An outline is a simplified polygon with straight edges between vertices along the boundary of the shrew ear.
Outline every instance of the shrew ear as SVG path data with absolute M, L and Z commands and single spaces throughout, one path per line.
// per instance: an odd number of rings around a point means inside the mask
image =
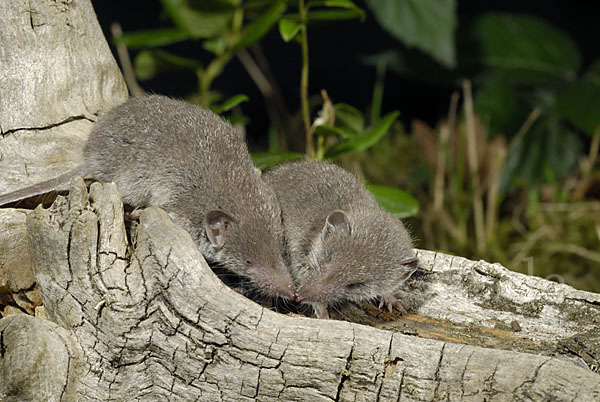
M 402 266 L 399 270 L 400 275 L 398 279 L 403 280 L 407 279 L 416 271 L 418 264 L 418 257 L 405 257 L 398 263 Z
M 214 210 L 209 212 L 205 215 L 204 222 L 206 233 L 211 244 L 218 249 L 221 249 L 224 245 L 224 235 L 226 231 L 230 229 L 232 225 L 237 221 L 229 215 L 219 210 Z
M 406 257 L 400 261 L 400 264 L 411 267 L 416 269 L 418 265 L 418 258 L 416 257 Z
M 324 228 L 324 234 L 330 234 L 334 232 L 343 232 L 348 234 L 348 235 L 352 234 L 352 225 L 349 218 L 344 211 L 340 210 L 336 210 L 329 214 L 326 220 Z

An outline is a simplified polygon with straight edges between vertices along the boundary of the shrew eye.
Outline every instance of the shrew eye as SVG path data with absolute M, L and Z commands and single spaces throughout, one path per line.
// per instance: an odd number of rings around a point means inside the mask
M 250 266 L 252 265 L 252 261 L 248 259 L 245 261 L 246 265 Z
M 358 283 L 354 283 L 347 285 L 346 284 L 346 289 L 351 291 L 356 290 L 364 286 L 365 284 L 366 283 L 356 282 Z

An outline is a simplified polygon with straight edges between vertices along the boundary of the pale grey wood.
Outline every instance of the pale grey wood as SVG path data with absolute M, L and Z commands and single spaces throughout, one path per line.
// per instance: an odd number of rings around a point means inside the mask
M 93 125 L 89 120 L 78 120 L 65 123 L 39 131 L 35 130 L 20 130 L 0 138 L 0 169 L 2 173 L 0 177 L 0 195 L 46 180 L 53 178 L 73 169 L 81 162 L 83 148 Z
M 125 85 L 103 35 L 89 0 L 59 1 L 31 0 L 0 1 L 0 19 L 5 22 L 0 26 L 0 117 L 0 132 L 7 133 L 23 129 L 41 129 L 75 119 L 95 120 L 99 112 L 109 109 L 126 94 Z
M 33 274 L 29 244 L 27 240 L 26 217 L 27 210 L 13 209 L 0 209 L 0 244 L 0 293 L 15 293 L 32 288 L 36 282 Z
M 9 316 L 0 320 L 1 348 L 0 358 L 2 362 L 0 366 L 0 400 L 17 402 L 24 401 L 60 401 L 77 400 L 73 391 L 77 384 L 77 379 L 82 375 L 84 367 L 81 349 L 74 340 L 70 332 L 49 321 L 21 314 Z
M 126 100 L 127 92 L 124 82 L 105 40 L 89 0 L 61 1 L 29 0 L 0 1 L 0 63 L 0 172 L 0 193 L 5 193 L 55 176 L 70 170 L 80 160 L 80 151 L 93 122 L 99 115 Z
M 589 369 L 557 357 L 429 339 L 337 320 L 323 320 L 279 314 L 264 308 L 225 286 L 210 270 L 188 234 L 173 223 L 165 212 L 155 207 L 144 210 L 130 246 L 125 235 L 120 197 L 115 185 L 94 183 L 88 199 L 83 180 L 77 179 L 68 198 L 60 197 L 50 209 L 37 208 L 27 219 L 36 275 L 49 319 L 69 331 L 82 353 L 83 374 L 69 377 L 69 388 L 77 400 L 356 400 L 499 400 L 597 400 L 600 396 L 600 376 Z M 460 325 L 468 322 L 467 313 L 471 300 L 463 295 L 471 286 L 457 287 L 454 279 L 474 275 L 472 269 L 495 274 L 504 282 L 525 290 L 522 280 L 535 289 L 551 288 L 540 304 L 554 303 L 552 285 L 539 278 L 524 278 L 495 265 L 458 259 L 449 265 L 445 255 L 420 252 L 424 268 L 412 283 L 411 303 L 422 302 L 410 316 L 435 317 L 454 311 L 447 319 L 456 319 Z M 570 298 L 582 308 L 595 308 L 594 295 L 560 286 L 560 298 Z M 532 339 L 545 339 L 552 325 L 539 325 L 541 335 L 536 334 L 535 320 L 524 329 Z M 443 306 L 435 307 L 443 295 L 444 285 L 459 294 Z M 578 317 L 565 314 L 555 325 L 573 327 Z M 488 292 L 487 274 L 476 274 L 472 282 L 481 281 L 481 294 Z M 556 336 L 573 334 L 556 327 Z M 3 339 L 11 339 L 14 333 L 1 332 Z M 585 331 L 586 317 L 579 321 Z
M 491 264 L 484 261 L 478 262 L 459 257 L 421 250 L 418 254 L 421 268 L 434 279 L 427 288 L 418 294 L 414 290 L 415 298 L 422 298 L 422 302 L 419 306 L 419 312 L 429 316 L 457 323 L 479 325 L 491 328 L 497 328 L 500 322 L 509 327 L 512 320 L 518 320 L 521 330 L 514 336 L 542 343 L 554 343 L 559 339 L 591 331 L 597 331 L 600 324 L 600 294 L 576 290 L 570 286 L 510 271 L 499 264 Z M 573 319 L 578 315 L 589 314 L 586 320 Z

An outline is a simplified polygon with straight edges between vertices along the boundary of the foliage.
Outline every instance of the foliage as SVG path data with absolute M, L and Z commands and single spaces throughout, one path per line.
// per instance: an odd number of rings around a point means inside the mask
M 456 61 L 454 39 L 454 32 L 456 25 L 456 0 L 366 0 L 369 6 L 383 28 L 389 33 L 408 46 L 413 46 L 422 50 L 446 67 L 455 67 Z
M 511 269 L 568 283 L 579 288 L 598 291 L 600 287 L 597 275 L 600 270 L 600 201 L 586 199 L 586 194 L 600 187 L 600 172 L 593 169 L 598 160 L 600 145 L 600 127 L 596 130 L 587 154 L 580 159 L 578 169 L 570 170 L 562 181 L 541 185 L 539 189 L 524 189 L 516 196 L 503 195 L 500 191 L 503 171 L 508 160 L 508 156 L 519 143 L 507 143 L 501 135 L 491 138 L 482 119 L 475 114 L 472 107 L 465 107 L 463 120 L 456 113 L 458 96 L 453 96 L 448 118 L 434 128 L 421 121 L 413 121 L 410 140 L 401 133 L 394 132 L 367 152 L 345 158 L 344 163 L 385 184 L 405 183 L 421 202 L 421 209 L 411 225 L 419 247 L 500 262 Z M 393 163 L 403 154 L 414 152 L 415 148 L 420 149 L 417 154 L 400 165 Z M 470 86 L 465 82 L 464 97 L 468 105 Z
M 225 66 L 237 52 L 260 40 L 277 22 L 287 8 L 286 0 L 260 1 L 249 1 L 244 3 L 240 1 L 208 0 L 199 1 L 187 0 L 161 0 L 163 7 L 175 27 L 128 33 L 114 39 L 132 49 L 145 49 L 136 56 L 134 63 L 137 78 L 144 80 L 148 80 L 165 71 L 184 71 L 194 73 L 198 80 L 198 90 L 196 94 L 189 94 L 190 98 L 207 107 L 212 107 L 221 96 L 210 92 L 212 81 L 221 74 Z M 203 48 L 214 56 L 209 62 L 205 63 L 198 59 L 192 59 L 176 55 L 155 47 L 168 45 L 187 40 L 201 41 Z M 215 108 L 219 112 L 243 99 L 237 96 L 236 101 L 230 100 Z
M 438 64 L 426 56 L 406 49 L 393 49 L 364 58 L 370 64 L 384 60 L 393 72 L 432 84 L 449 87 L 457 87 L 465 76 L 471 76 L 475 89 L 474 110 L 482 119 L 490 136 L 502 135 L 514 143 L 503 171 L 501 193 L 509 193 L 525 186 L 534 188 L 563 179 L 575 165 L 582 152 L 581 133 L 590 137 L 600 122 L 600 59 L 581 74 L 581 56 L 578 47 L 568 35 L 543 20 L 531 16 L 488 13 L 460 25 L 457 37 L 458 58 L 456 69 L 447 69 L 448 63 Z M 521 125 L 533 110 L 540 111 L 525 134 L 518 135 Z M 394 7 L 385 8 L 387 2 L 372 1 L 387 11 L 387 19 L 400 18 L 400 11 L 394 11 Z M 422 44 L 417 46 L 438 62 L 441 57 Z M 446 28 L 450 28 L 447 17 L 434 20 Z M 411 42 L 397 35 L 403 43 L 410 46 Z M 397 1 L 396 8 L 402 8 L 400 4 L 413 2 Z
M 574 41 L 562 31 L 542 20 L 531 16 L 488 13 L 460 25 L 457 37 L 458 56 L 455 70 L 450 68 L 430 49 L 417 45 L 426 55 L 407 49 L 393 49 L 363 58 L 369 64 L 385 62 L 393 72 L 434 85 L 457 87 L 464 76 L 472 77 L 475 92 L 464 91 L 464 118 L 456 113 L 458 103 L 453 101 L 448 118 L 440 122 L 435 130 L 422 123 L 414 122 L 412 131 L 421 151 L 422 162 L 411 168 L 412 177 L 419 181 L 412 190 L 419 195 L 422 207 L 418 217 L 417 233 L 426 248 L 443 250 L 470 257 L 499 261 L 513 269 L 554 279 L 565 279 L 572 285 L 595 291 L 600 289 L 597 274 L 600 270 L 600 234 L 599 205 L 597 201 L 581 199 L 600 182 L 600 173 L 594 173 L 600 139 L 600 60 L 582 68 L 580 51 Z M 413 45 L 397 35 L 406 46 Z M 585 144 L 592 141 L 587 155 Z M 394 20 L 389 9 L 387 19 Z
M 514 99 L 528 110 L 539 108 L 541 114 L 527 135 L 516 139 L 518 143 L 508 157 L 501 190 L 508 191 L 515 185 L 537 186 L 561 180 L 574 166 L 582 150 L 577 130 L 591 136 L 595 128 L 600 122 L 600 116 L 593 110 L 600 110 L 600 88 L 582 77 L 578 77 L 581 57 L 576 45 L 567 35 L 543 21 L 533 17 L 496 14 L 487 14 L 478 19 L 472 27 L 473 34 L 481 45 L 480 64 L 489 70 L 479 78 L 484 89 L 501 82 L 511 96 L 504 98 L 497 97 L 495 102 L 475 100 L 477 111 L 488 119 L 493 134 L 500 133 L 510 134 L 518 122 L 498 119 Z M 590 101 L 584 105 L 585 99 Z M 513 118 L 519 116 L 516 112 Z
M 349 105 L 344 104 L 332 105 L 325 93 L 322 113 L 311 123 L 308 94 L 308 26 L 313 23 L 333 22 L 356 18 L 365 19 L 365 12 L 350 0 L 320 0 L 298 1 L 296 5 L 283 0 L 262 1 L 258 0 L 202 0 L 162 0 L 163 8 L 173 23 L 173 27 L 126 34 L 116 38 L 116 42 L 132 49 L 140 49 L 134 61 L 135 72 L 138 79 L 149 80 L 166 71 L 180 71 L 194 73 L 199 81 L 197 93 L 188 94 L 187 99 L 210 108 L 217 113 L 228 111 L 249 98 L 242 94 L 236 95 L 219 103 L 221 95 L 211 89 L 211 84 L 222 72 L 226 64 L 239 52 L 259 41 L 277 23 L 281 37 L 286 42 L 296 41 L 300 44 L 302 51 L 301 99 L 307 156 L 314 159 L 336 159 L 343 155 L 363 151 L 377 143 L 388 131 L 393 122 L 397 119 L 399 112 L 393 112 L 379 119 L 379 115 L 372 115 L 372 125 L 365 128 L 365 120 L 361 112 Z M 380 204 L 398 216 L 413 215 L 418 209 L 418 203 L 415 198 L 400 190 L 378 186 L 370 186 Z M 210 62 L 179 56 L 158 47 L 188 40 L 200 41 L 204 49 L 213 54 Z M 303 157 L 299 152 L 278 152 L 276 145 L 270 145 L 271 151 L 252 155 L 254 162 L 261 169 L 269 168 L 277 164 Z

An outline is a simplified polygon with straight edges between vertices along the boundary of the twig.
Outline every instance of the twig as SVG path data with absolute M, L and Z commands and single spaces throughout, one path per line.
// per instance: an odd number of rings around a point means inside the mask
M 545 227 L 541 227 L 541 228 L 532 233 L 528 235 L 524 244 L 512 260 L 511 259 L 510 267 L 514 268 L 519 263 L 528 255 L 537 242 L 547 234 L 547 230 Z
M 273 94 L 273 89 L 269 82 L 258 66 L 247 51 L 244 49 L 240 49 L 236 54 L 236 55 L 255 83 L 265 98 L 271 97 Z
M 522 125 L 517 132 L 515 136 L 511 141 L 508 147 L 509 151 L 512 150 L 530 129 L 537 119 L 541 114 L 541 109 L 536 107 L 536 108 L 532 110 L 525 121 Z
M 256 85 L 263 96 L 269 117 L 274 127 L 278 131 L 284 129 L 281 117 L 277 109 L 276 102 L 274 102 L 274 89 L 255 61 L 245 49 L 242 49 L 238 51 L 236 55 Z
M 589 177 L 598 156 L 600 145 L 600 125 L 598 125 L 594 131 L 594 134 L 591 142 L 590 147 L 589 153 L 582 173 L 585 178 Z
M 551 243 L 545 245 L 546 250 L 552 252 L 562 252 L 576 255 L 582 258 L 598 263 L 600 263 L 600 253 L 582 247 L 575 244 L 559 243 Z
M 132 96 L 140 96 L 145 94 L 145 92 L 138 83 L 134 72 L 127 48 L 124 44 L 115 42 L 117 53 L 125 81 Z M 123 35 L 122 26 L 117 22 L 111 24 L 111 32 L 114 39 L 117 39 Z

